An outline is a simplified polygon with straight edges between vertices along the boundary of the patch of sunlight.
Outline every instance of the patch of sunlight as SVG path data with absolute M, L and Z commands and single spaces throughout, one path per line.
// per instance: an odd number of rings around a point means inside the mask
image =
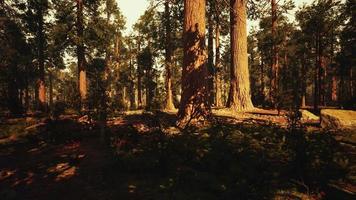
M 58 174 L 57 175 L 54 181 L 60 181 L 71 178 L 72 177 L 76 174 L 77 169 L 78 168 L 74 166 L 70 166 L 69 163 L 65 162 L 67 163 L 60 163 L 55 166 L 51 167 L 47 169 L 47 172 L 52 173 Z
M 147 125 L 143 123 L 136 123 L 132 125 L 134 126 L 133 127 L 140 133 L 146 133 L 150 131 L 150 127 Z
M 23 183 L 27 185 L 29 185 L 33 183 L 34 175 L 34 173 L 29 171 L 28 173 L 27 171 L 26 177 L 22 179 L 16 179 L 14 183 L 13 182 L 12 187 L 19 185 Z
M 178 135 L 182 132 L 176 127 L 172 126 L 165 128 L 162 129 L 163 133 L 167 134 L 168 135 L 173 135 L 171 136 L 175 135 Z
M 14 175 L 17 171 L 18 170 L 13 170 L 3 169 L 5 170 L 1 170 L 0 173 L 0 181 L 4 180 Z
M 128 189 L 129 193 L 134 193 L 137 187 L 135 185 L 131 184 L 129 186 L 128 184 Z
M 274 200 L 278 200 L 293 199 L 308 200 L 312 200 L 317 199 L 319 198 L 315 198 L 312 196 L 295 191 L 287 191 L 283 190 L 281 191 L 277 191 L 274 196 L 273 199 Z
M 56 173 L 61 172 L 69 168 L 70 168 L 70 166 L 68 162 L 64 163 L 60 163 L 55 166 L 51 167 L 47 169 L 47 172 L 52 173 Z
M 76 174 L 77 168 L 74 166 L 71 167 L 65 170 L 61 173 L 55 178 L 55 181 L 60 181 L 68 179 L 72 177 Z

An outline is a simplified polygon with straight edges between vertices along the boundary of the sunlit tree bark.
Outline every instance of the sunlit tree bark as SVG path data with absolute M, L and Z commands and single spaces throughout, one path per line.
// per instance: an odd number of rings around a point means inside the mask
M 249 110 L 253 108 L 250 91 L 250 82 L 248 65 L 247 44 L 247 30 L 246 23 L 247 19 L 246 10 L 246 0 L 230 0 L 230 4 L 231 8 L 230 12 L 231 38 L 231 74 L 229 98 L 228 97 L 227 107 L 231 108 L 234 111 L 240 111 Z
M 182 74 L 182 95 L 178 115 L 178 124 L 180 127 L 184 127 L 192 121 L 198 121 L 204 119 L 209 116 L 211 111 L 208 101 L 208 92 L 207 83 L 208 73 L 206 65 L 206 59 L 207 57 L 205 47 L 205 12 L 206 0 L 184 0 L 184 19 L 183 38 L 184 54 Z

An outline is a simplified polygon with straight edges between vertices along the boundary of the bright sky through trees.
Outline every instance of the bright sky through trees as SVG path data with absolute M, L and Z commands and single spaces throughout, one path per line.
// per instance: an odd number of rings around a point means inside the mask
M 132 31 L 132 26 L 139 18 L 142 15 L 149 4 L 149 0 L 116 0 L 122 12 L 126 19 L 126 28 L 127 28 L 125 32 L 128 33 Z M 300 6 L 304 3 L 309 3 L 312 1 L 310 0 L 295 0 L 296 7 Z

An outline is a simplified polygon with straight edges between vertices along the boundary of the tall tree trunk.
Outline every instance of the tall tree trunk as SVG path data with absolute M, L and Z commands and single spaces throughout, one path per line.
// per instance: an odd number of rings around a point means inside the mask
M 185 127 L 192 121 L 197 121 L 205 119 L 210 115 L 211 111 L 208 99 L 207 81 L 208 75 L 206 64 L 205 37 L 205 12 L 206 0 L 184 0 L 184 17 L 183 40 L 183 47 L 184 53 L 182 75 L 182 93 L 178 115 L 178 126 Z
M 172 61 L 172 52 L 171 31 L 171 22 L 170 11 L 169 0 L 165 0 L 165 13 L 166 21 L 165 25 L 166 33 L 165 60 L 166 80 L 166 97 L 164 109 L 167 110 L 171 110 L 175 109 L 173 102 L 172 83 L 171 73 Z
M 83 0 L 77 0 L 77 25 L 76 23 L 77 29 L 77 36 L 78 40 L 77 47 L 77 59 L 79 79 L 79 84 L 78 82 L 82 110 L 86 109 L 87 93 L 87 87 L 85 59 L 85 49 L 83 39 L 84 41 L 84 35 L 83 14 Z
M 319 35 L 317 33 L 316 41 L 315 41 L 316 43 L 315 48 L 316 46 L 315 62 L 314 79 L 314 108 L 315 112 L 318 108 L 320 103 L 320 94 L 319 90 L 320 90 L 319 84 L 320 72 L 320 55 L 319 50 L 320 52 L 320 47 L 319 43 L 320 43 L 319 39 Z
M 53 106 L 53 76 L 52 72 L 49 72 L 49 106 L 51 110 Z
M 305 63 L 306 63 L 305 53 L 303 51 L 303 54 L 301 64 L 302 65 L 301 68 L 301 73 L 300 71 L 301 77 L 301 94 L 302 92 L 301 97 L 301 105 L 300 103 L 301 108 L 305 108 L 306 104 L 306 89 L 307 85 L 306 81 L 307 79 L 305 71 L 306 73 L 306 67 Z
M 209 7 L 208 13 L 209 11 L 207 18 L 208 16 L 208 59 L 207 64 L 209 76 L 208 74 L 208 87 L 209 93 L 208 91 L 209 99 L 209 103 L 212 104 L 214 103 L 214 57 L 214 35 L 213 30 L 214 32 L 213 17 L 213 8 L 212 1 L 208 1 L 209 4 L 208 9 Z
M 247 18 L 246 11 L 246 0 L 230 0 L 231 9 L 230 14 L 231 36 L 231 74 L 229 98 L 228 100 L 227 107 L 231 108 L 234 111 L 241 111 L 253 109 L 254 107 L 251 100 L 250 85 L 249 71 L 248 66 L 247 43 L 247 31 L 246 22 Z
M 215 97 L 216 107 L 220 107 L 223 105 L 222 100 L 221 81 L 221 73 L 222 67 L 221 69 L 220 52 L 220 19 L 219 14 L 221 13 L 216 13 L 215 22 L 216 20 L 215 31 L 215 69 L 216 67 L 215 76 Z M 219 12 L 217 8 L 216 12 Z M 216 5 L 215 5 L 216 7 L 218 6 Z
M 45 77 L 45 67 L 44 48 L 45 42 L 44 29 L 44 23 L 43 10 L 42 5 L 38 5 L 38 33 L 38 50 L 39 78 L 37 83 L 38 85 L 38 110 L 43 111 L 47 110 L 46 109 L 46 96 Z
M 142 71 L 141 67 L 139 63 L 138 56 L 137 57 L 137 82 L 138 98 L 138 108 L 141 109 L 143 105 L 142 104 Z M 139 53 L 141 49 L 140 45 L 140 42 L 138 42 L 138 51 Z
M 332 86 L 331 91 L 332 89 L 331 94 L 331 98 L 334 103 L 336 103 L 338 101 L 338 97 L 337 92 L 338 91 L 337 86 L 337 79 L 336 75 L 333 75 L 332 78 Z
M 355 86 L 354 73 L 353 75 L 354 71 L 353 67 L 350 67 L 350 71 L 349 76 L 350 80 L 349 81 L 350 95 L 351 99 L 354 99 L 355 97 Z
M 132 56 L 132 50 L 130 45 L 129 47 L 130 58 L 129 63 L 129 75 L 130 79 L 129 84 L 130 102 L 130 108 L 131 110 L 136 109 L 136 105 L 135 90 L 135 84 L 134 80 L 135 78 L 132 74 L 132 70 L 134 69 L 133 65 Z
M 277 5 L 276 0 L 271 0 L 272 20 L 272 66 L 271 86 L 270 95 L 273 106 L 276 107 L 278 91 L 278 87 L 279 69 L 279 61 L 278 48 L 276 42 L 277 19 Z
M 260 73 L 260 87 L 261 103 L 263 108 L 265 104 L 265 85 L 264 70 L 265 66 L 264 62 L 264 58 L 262 56 L 261 58 Z

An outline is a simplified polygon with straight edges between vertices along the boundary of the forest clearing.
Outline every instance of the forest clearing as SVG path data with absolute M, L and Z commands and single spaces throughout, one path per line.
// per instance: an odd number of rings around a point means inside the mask
M 356 199 L 356 91 L 355 64 L 356 0 L 141 0 L 137 1 L 123 0 L 0 0 L 0 200 L 81 199 L 85 200 L 110 199 L 156 200 L 165 199 L 190 200 L 207 199 L 276 200 L 339 200 Z

